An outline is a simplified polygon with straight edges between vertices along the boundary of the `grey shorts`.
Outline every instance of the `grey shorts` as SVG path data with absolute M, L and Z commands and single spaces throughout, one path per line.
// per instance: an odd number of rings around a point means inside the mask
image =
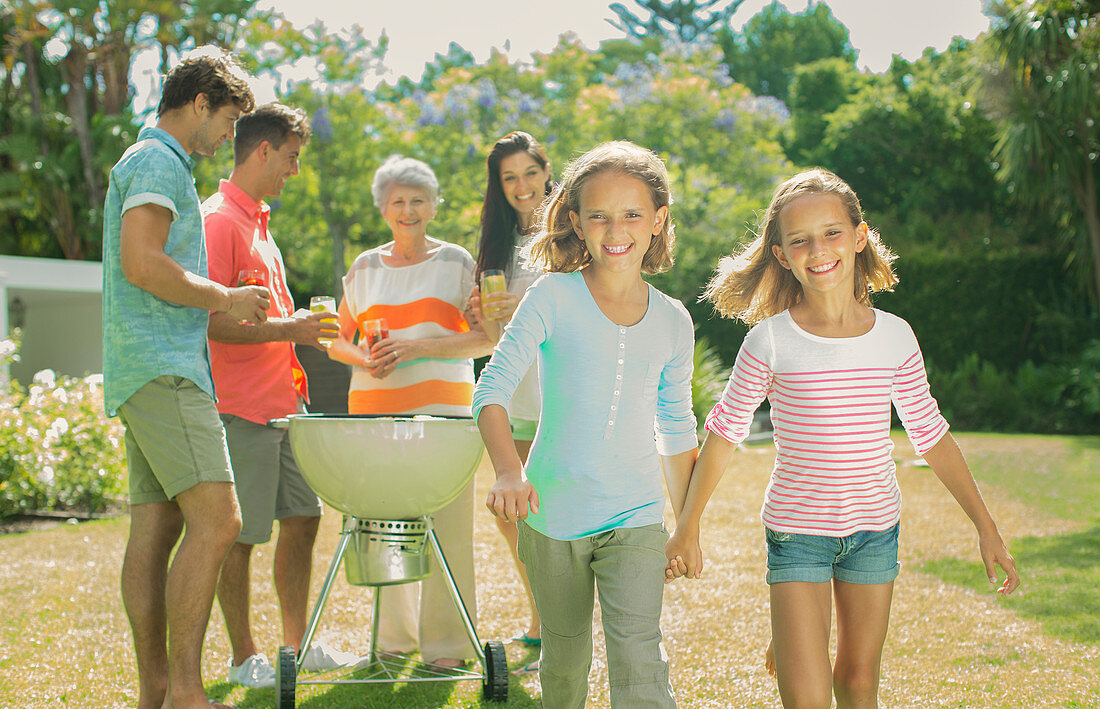
M 320 500 L 301 475 L 291 450 L 287 430 L 271 428 L 236 416 L 221 415 L 236 480 L 236 487 L 243 525 L 237 541 L 243 544 L 261 544 L 270 540 L 274 520 L 302 516 L 319 517 L 322 509 Z
M 145 384 L 118 408 L 118 415 L 125 428 L 125 442 L 128 464 L 130 499 L 132 505 L 166 501 L 202 482 L 233 482 L 234 478 L 227 451 L 225 434 L 212 398 L 189 379 L 165 374 Z

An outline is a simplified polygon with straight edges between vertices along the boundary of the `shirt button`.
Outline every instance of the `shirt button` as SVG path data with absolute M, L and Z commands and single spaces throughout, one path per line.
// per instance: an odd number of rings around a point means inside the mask
M 621 393 L 617 390 L 615 392 L 614 390 L 614 395 L 617 396 Z M 614 408 L 613 406 L 612 408 Z
M 619 359 L 618 362 L 618 364 L 623 364 L 624 360 L 623 359 Z
M 620 328 L 620 332 L 621 334 L 625 334 L 625 328 Z
M 614 425 L 614 420 L 609 420 L 609 425 Z
M 617 375 L 617 379 L 620 380 L 622 379 L 622 375 Z
M 616 410 L 616 406 L 614 405 L 612 405 L 611 408 L 612 411 L 614 411 Z M 616 394 L 618 393 L 617 391 Z
M 619 345 L 620 349 L 624 349 L 625 347 L 625 343 L 620 343 Z

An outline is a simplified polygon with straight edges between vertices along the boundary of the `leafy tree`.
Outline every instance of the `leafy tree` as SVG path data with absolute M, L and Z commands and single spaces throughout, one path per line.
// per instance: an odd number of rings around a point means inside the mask
M 1100 3 L 1095 0 L 1010 0 L 992 3 L 993 24 L 988 40 L 994 59 L 984 86 L 994 116 L 998 119 L 998 140 L 995 153 L 999 164 L 998 176 L 1023 200 L 1058 210 L 1064 217 L 1064 228 L 1071 236 L 1067 245 L 1070 263 L 1076 265 L 1100 305 L 1100 127 L 1096 124 L 1100 113 Z
M 788 98 L 789 85 L 796 67 L 822 59 L 837 57 L 854 65 L 856 53 L 850 42 L 847 28 L 835 18 L 826 4 L 811 1 L 804 12 L 793 14 L 775 0 L 749 20 L 740 34 L 724 33 L 719 36 L 730 76 L 757 94 L 772 96 L 786 102 Z
M 319 22 L 299 30 L 281 16 L 254 17 L 242 30 L 238 54 L 255 74 L 276 79 L 280 101 L 307 111 L 313 123 L 313 138 L 303 152 L 301 174 L 288 182 L 280 198 L 272 201 L 274 229 L 285 254 L 290 288 L 302 300 L 315 293 L 342 293 L 342 278 L 354 249 L 386 229 L 373 204 L 370 189 L 372 172 L 399 144 L 383 106 L 366 87 L 371 77 L 385 71 L 382 64 L 387 45 L 386 37 L 369 40 L 360 26 L 331 33 Z M 212 159 L 200 161 L 195 173 L 200 197 L 216 192 L 218 181 L 232 171 L 232 152 L 224 149 Z M 290 79 L 301 74 L 290 69 L 312 69 L 308 78 Z
M 815 162 L 828 125 L 828 115 L 847 103 L 865 86 L 871 83 L 871 77 L 860 73 L 852 62 L 838 57 L 830 57 L 794 67 L 787 104 L 791 112 L 791 120 L 784 133 L 784 145 L 788 155 L 794 161 L 806 164 Z
M 730 20 L 744 0 L 633 0 L 648 15 L 644 20 L 621 3 L 612 3 L 609 8 L 618 16 L 618 21 L 608 20 L 611 25 L 638 39 L 674 37 L 682 43 L 691 43 L 703 37 L 716 34 L 728 28 Z
M 3 56 L 0 113 L 0 246 L 4 251 L 76 259 L 98 259 L 101 250 L 102 212 L 109 168 L 136 136 L 129 73 L 133 56 L 145 49 L 160 50 L 162 58 L 194 45 L 196 39 L 231 46 L 242 14 L 250 12 L 255 0 L 203 0 L 186 4 L 161 0 L 114 0 L 110 4 L 94 0 L 15 0 L 0 6 L 0 52 Z
M 860 195 L 872 221 L 895 249 L 932 248 L 955 252 L 985 251 L 993 245 L 1004 249 L 1044 243 L 1052 223 L 1045 215 L 1022 206 L 995 177 L 996 166 L 990 156 L 995 142 L 994 125 L 980 109 L 971 87 L 975 46 L 961 39 L 941 54 L 928 50 L 914 63 L 897 57 L 884 75 L 861 73 L 837 58 L 797 67 L 791 93 L 792 118 L 784 135 L 789 156 L 801 164 L 827 166 L 849 181 Z

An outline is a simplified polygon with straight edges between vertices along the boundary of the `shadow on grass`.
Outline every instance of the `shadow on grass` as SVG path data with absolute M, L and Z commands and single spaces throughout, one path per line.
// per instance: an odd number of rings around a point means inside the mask
M 1040 622 L 1047 633 L 1062 639 L 1100 646 L 1100 595 L 1095 592 L 1100 583 L 1100 523 L 1096 523 L 1090 529 L 1056 536 L 1019 538 L 1011 541 L 1011 549 L 1021 576 L 1021 589 L 1002 601 L 1021 616 Z M 940 577 L 946 582 L 984 592 L 988 587 L 970 561 L 949 558 L 929 561 L 920 565 L 919 571 Z
M 334 685 L 318 694 L 314 693 L 316 685 L 303 685 L 298 688 L 299 694 L 309 690 L 311 697 L 297 697 L 296 706 L 309 709 L 429 709 L 471 704 L 502 709 L 534 709 L 540 706 L 540 702 L 528 694 L 518 678 L 510 677 L 508 699 L 505 703 L 494 703 L 483 699 L 470 701 L 464 697 L 481 697 L 480 681 L 474 680 L 459 680 L 470 688 L 463 698 L 454 697 L 455 682 L 440 682 L 353 684 Z M 248 690 L 244 697 L 236 702 L 238 709 L 268 709 L 276 704 L 275 689 Z M 236 687 L 225 682 L 206 684 L 207 697 L 216 701 L 224 701 Z
M 430 709 L 438 707 L 465 706 L 468 701 L 454 696 L 455 682 L 422 682 L 416 683 L 358 685 L 335 685 L 329 690 L 298 702 L 297 706 L 309 709 L 355 708 L 360 709 Z M 519 681 L 513 677 L 509 683 L 508 701 L 501 703 L 494 703 L 481 698 L 480 682 L 476 680 L 461 680 L 462 684 L 469 686 L 472 691 L 467 696 L 478 697 L 471 704 L 487 707 L 498 707 L 502 709 L 532 709 L 540 706 L 539 701 L 527 694 Z

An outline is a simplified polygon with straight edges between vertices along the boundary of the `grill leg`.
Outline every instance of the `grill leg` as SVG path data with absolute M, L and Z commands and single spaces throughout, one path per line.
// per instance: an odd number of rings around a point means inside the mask
M 341 561 L 345 553 L 356 525 L 356 519 L 349 516 L 345 518 L 340 541 L 324 581 L 302 640 L 301 649 L 296 661 L 296 669 L 300 674 L 305 655 L 311 643 L 319 622 L 320 616 L 326 602 Z
M 369 652 L 368 656 L 374 660 L 379 659 L 376 654 L 377 650 L 377 639 L 379 631 L 380 617 L 380 604 L 382 587 L 374 587 L 372 607 L 372 619 Z
M 433 550 L 440 565 L 440 571 L 443 575 L 464 625 L 468 637 L 483 668 L 486 662 L 484 651 L 478 638 L 474 627 L 462 599 L 460 591 L 455 583 L 448 565 L 429 518 L 426 520 L 429 528 L 428 535 Z

